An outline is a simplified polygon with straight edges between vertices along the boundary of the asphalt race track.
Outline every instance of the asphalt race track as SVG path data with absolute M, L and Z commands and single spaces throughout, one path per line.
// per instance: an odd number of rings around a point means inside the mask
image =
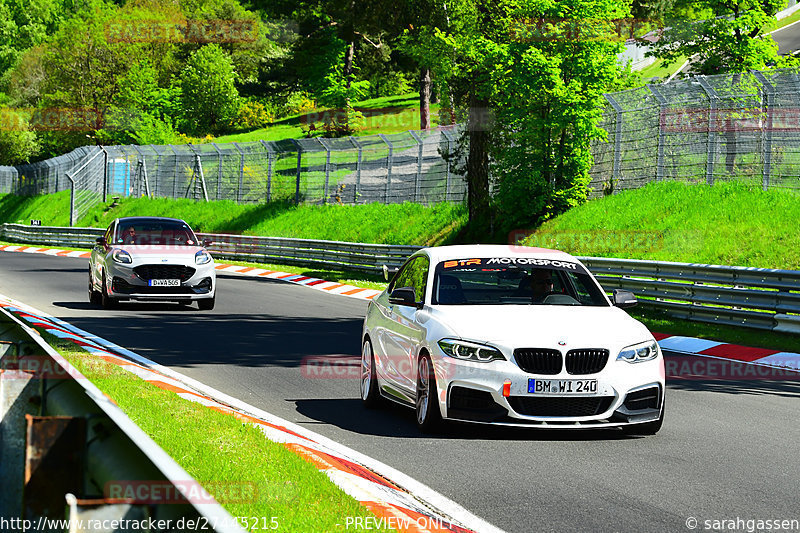
M 779 46 L 778 54 L 784 55 L 800 49 L 800 24 L 794 23 L 777 30 L 771 34 L 773 38 Z
M 357 377 L 306 377 L 301 369 L 304 356 L 357 356 L 365 302 L 272 280 L 220 276 L 216 310 L 208 313 L 171 304 L 129 304 L 107 312 L 87 303 L 87 260 L 0 251 L 0 292 L 112 341 L 251 404 L 309 428 L 390 465 L 428 485 L 501 528 L 510 531 L 621 531 L 626 532 L 689 531 L 686 520 L 699 519 L 697 530 L 705 530 L 706 520 L 753 520 L 800 519 L 798 500 L 800 427 L 797 423 L 800 392 L 798 381 L 668 381 L 666 423 L 655 437 L 629 438 L 610 431 L 547 433 L 461 425 L 435 437 L 421 436 L 416 430 L 412 411 L 392 406 L 376 411 L 365 411 L 359 402 Z

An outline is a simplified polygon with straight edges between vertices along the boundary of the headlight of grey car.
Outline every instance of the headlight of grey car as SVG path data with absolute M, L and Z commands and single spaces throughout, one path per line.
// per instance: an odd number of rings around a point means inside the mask
M 631 363 L 635 363 L 647 361 L 655 359 L 658 355 L 658 344 L 654 341 L 647 341 L 647 342 L 636 344 L 625 348 L 621 350 L 616 360 L 622 360 Z
M 446 355 L 453 358 L 466 361 L 485 362 L 490 362 L 496 360 L 506 360 L 501 352 L 494 347 L 461 340 L 449 339 L 443 339 L 438 342 L 439 346 Z
M 115 249 L 112 253 L 112 259 L 114 262 L 128 264 L 132 263 L 132 259 L 129 253 L 124 250 L 119 249 Z

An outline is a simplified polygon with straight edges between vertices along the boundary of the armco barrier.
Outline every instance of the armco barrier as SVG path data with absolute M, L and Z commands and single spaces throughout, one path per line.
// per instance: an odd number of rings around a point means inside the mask
M 109 399 L 32 330 L 5 309 L 0 309 L 0 477 L 0 514 L 2 531 L 86 531 L 99 529 L 86 526 L 90 521 L 125 524 L 120 530 L 138 529 L 164 531 L 187 530 L 181 524 L 205 525 L 204 531 L 244 532 L 233 519 L 200 485 L 137 426 Z M 57 522 L 66 518 L 72 521 L 68 526 Z M 109 486 L 132 490 L 109 491 Z
M 643 306 L 663 310 L 673 316 L 691 320 L 800 333 L 800 271 L 592 257 L 580 257 L 608 292 L 616 288 L 634 291 Z M 202 238 L 208 238 L 214 242 L 210 248 L 215 257 L 222 259 L 348 269 L 379 274 L 384 264 L 391 268 L 399 267 L 407 257 L 420 248 L 415 246 L 383 245 L 300 239 L 213 234 L 198 234 Z M 3 224 L 0 228 L 0 239 L 19 243 L 74 247 L 91 247 L 104 230 L 92 228 L 72 228 Z
M 384 264 L 391 268 L 399 267 L 410 254 L 420 248 L 415 246 L 368 244 L 317 240 L 202 233 L 198 233 L 199 239 L 209 239 L 214 243 L 208 248 L 216 258 L 238 261 L 248 261 L 334 268 L 345 268 L 379 275 Z M 83 248 L 92 248 L 97 238 L 103 235 L 104 230 L 97 228 L 34 226 L 4 223 L 0 229 L 0 239 L 17 243 Z

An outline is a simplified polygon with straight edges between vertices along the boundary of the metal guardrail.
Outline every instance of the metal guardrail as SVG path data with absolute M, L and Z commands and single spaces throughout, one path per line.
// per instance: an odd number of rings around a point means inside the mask
M 181 501 L 177 494 L 187 494 L 187 488 L 201 486 L 124 414 L 120 408 L 82 375 L 30 328 L 5 309 L 0 308 L 0 479 L 0 515 L 11 530 L 65 531 L 65 515 L 71 520 L 69 531 L 98 530 L 87 526 L 88 521 L 148 524 L 204 523 L 211 531 L 244 533 L 229 514 L 214 500 L 193 501 L 192 495 Z M 105 489 L 116 486 L 136 488 L 130 497 L 126 490 L 121 497 L 107 494 Z
M 630 290 L 638 296 L 642 306 L 662 310 L 675 317 L 691 320 L 800 333 L 800 271 L 592 257 L 580 257 L 608 292 L 617 288 Z M 214 256 L 221 259 L 347 269 L 376 274 L 380 273 L 384 264 L 391 268 L 397 268 L 420 247 L 353 243 L 346 242 L 214 234 L 198 234 L 215 242 L 210 248 Z M 0 228 L 0 239 L 21 243 L 75 247 L 91 247 L 104 230 L 92 228 L 70 228 L 3 224 Z
M 399 267 L 409 255 L 420 248 L 415 246 L 351 243 L 347 242 L 205 233 L 198 233 L 198 238 L 211 240 L 212 244 L 209 248 L 215 258 L 228 260 L 287 264 L 317 267 L 342 268 L 380 275 L 384 264 L 391 268 Z M 0 239 L 17 243 L 83 248 L 93 248 L 96 238 L 103 235 L 105 229 L 95 228 L 38 226 L 4 223 L 0 229 Z
M 634 292 L 643 306 L 665 311 L 671 316 L 692 320 L 796 333 L 800 332 L 800 271 L 745 267 L 589 257 L 580 257 L 581 261 L 590 269 L 606 290 L 625 289 Z

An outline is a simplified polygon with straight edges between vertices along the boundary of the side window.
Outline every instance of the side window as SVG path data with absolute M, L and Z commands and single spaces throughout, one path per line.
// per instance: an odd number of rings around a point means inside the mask
M 427 280 L 429 268 L 429 259 L 424 256 L 418 256 L 412 261 L 406 264 L 393 283 L 391 289 L 406 287 L 412 287 L 415 291 L 415 297 L 417 301 L 424 301 Z
M 106 242 L 109 245 L 113 244 L 113 231 L 112 233 L 113 228 L 113 224 L 107 228 L 104 238 L 105 237 Z

